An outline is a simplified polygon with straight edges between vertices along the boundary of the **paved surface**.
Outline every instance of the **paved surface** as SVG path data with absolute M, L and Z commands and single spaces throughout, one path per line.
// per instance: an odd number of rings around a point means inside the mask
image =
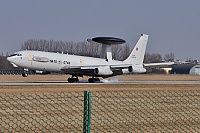
M 86 84 L 146 84 L 146 85 L 150 84 L 154 85 L 153 84 L 159 85 L 158 84 L 186 84 L 200 84 L 200 81 L 112 81 L 104 80 L 100 82 L 96 83 L 88 83 L 88 81 L 83 81 L 85 80 L 74 83 L 69 83 L 65 81 L 48 81 L 42 82 L 44 81 L 40 82 L 0 82 L 0 85 L 66 85 L 79 84 L 77 85 Z

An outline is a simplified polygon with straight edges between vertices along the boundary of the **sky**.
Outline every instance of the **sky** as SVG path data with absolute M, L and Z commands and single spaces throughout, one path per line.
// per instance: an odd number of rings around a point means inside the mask
M 163 56 L 168 53 L 174 53 L 176 59 L 186 60 L 187 59 L 200 59 L 200 0 L 124 0 L 0 0 L 0 52 L 12 54 L 12 53 L 21 49 L 21 45 L 26 41 L 30 39 L 44 39 L 48 40 L 52 39 L 56 41 L 65 41 L 82 42 L 90 38 L 98 36 L 109 36 L 123 38 L 133 48 L 139 38 L 139 34 L 144 33 L 149 35 L 149 39 L 146 52 L 153 53 L 158 53 Z

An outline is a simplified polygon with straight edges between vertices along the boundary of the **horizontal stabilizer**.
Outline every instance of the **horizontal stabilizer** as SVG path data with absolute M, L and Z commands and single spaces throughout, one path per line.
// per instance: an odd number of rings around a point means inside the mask
M 162 62 L 160 63 L 150 63 L 144 64 L 146 63 L 143 64 L 145 68 L 146 67 L 163 67 L 170 66 L 176 64 L 173 62 Z

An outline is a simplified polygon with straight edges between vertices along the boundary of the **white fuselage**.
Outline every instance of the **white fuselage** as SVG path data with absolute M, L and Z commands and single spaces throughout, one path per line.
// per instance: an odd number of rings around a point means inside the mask
M 20 51 L 17 53 L 21 55 L 18 56 L 8 57 L 8 60 L 19 67 L 24 68 L 35 70 L 47 71 L 60 72 L 63 67 L 73 68 L 76 67 L 80 67 L 85 66 L 83 67 L 98 66 L 117 65 L 125 64 L 121 61 L 118 61 L 112 60 L 108 62 L 104 59 L 91 57 L 81 56 L 58 53 L 56 53 L 37 51 L 30 51 L 26 50 L 28 51 Z

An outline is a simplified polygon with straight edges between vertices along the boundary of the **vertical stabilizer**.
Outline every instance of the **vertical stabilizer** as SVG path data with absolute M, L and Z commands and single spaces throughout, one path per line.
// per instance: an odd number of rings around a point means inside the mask
M 134 48 L 129 56 L 124 62 L 132 63 L 133 64 L 138 65 L 142 65 L 143 63 L 144 56 L 146 49 L 146 47 L 148 39 L 148 35 L 144 34 L 141 34 L 141 36 Z

